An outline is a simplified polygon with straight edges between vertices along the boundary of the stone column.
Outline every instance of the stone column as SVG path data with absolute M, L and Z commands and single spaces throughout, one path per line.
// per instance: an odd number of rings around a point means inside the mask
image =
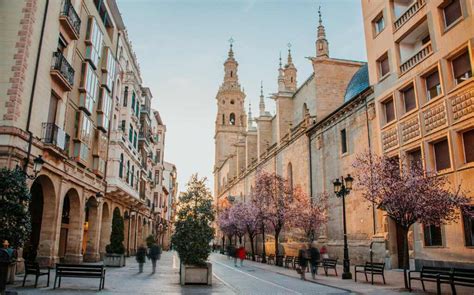
M 89 224 L 88 235 L 88 239 L 85 253 L 84 254 L 84 261 L 91 262 L 96 262 L 100 260 L 99 247 L 101 224 L 102 208 L 96 200 L 92 200 L 88 203 L 90 204 L 89 211 L 89 216 L 88 220 Z

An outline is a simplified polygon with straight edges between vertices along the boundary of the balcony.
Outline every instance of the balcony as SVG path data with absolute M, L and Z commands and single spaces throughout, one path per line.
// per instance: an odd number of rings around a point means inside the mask
M 68 36 L 72 40 L 78 40 L 80 32 L 81 20 L 79 16 L 72 5 L 70 0 L 65 0 L 64 5 L 61 11 L 59 19 L 61 24 Z
M 69 147 L 69 141 L 70 137 L 66 132 L 59 127 L 53 123 L 48 123 L 44 122 L 46 123 L 42 123 L 42 140 L 46 147 L 53 147 L 53 151 L 54 150 L 64 155 L 67 155 L 68 145 Z
M 60 51 L 53 53 L 52 65 L 50 73 L 54 81 L 61 87 L 63 91 L 71 91 L 73 86 L 74 80 L 74 74 L 75 72 L 73 68 L 66 59 Z
M 399 51 L 400 63 L 399 70 L 399 74 L 402 75 L 409 71 L 428 57 L 433 51 L 432 47 L 431 38 L 429 32 L 427 21 L 425 21 L 417 26 L 402 39 L 399 41 L 397 43 Z
M 145 114 L 150 115 L 150 107 L 145 105 L 141 105 L 140 112 Z
M 421 62 L 427 58 L 432 52 L 432 46 L 430 41 L 429 43 L 425 44 L 418 52 L 402 64 L 400 66 L 400 73 L 403 74 L 407 72 Z
M 394 1 L 394 9 L 395 15 L 397 18 L 394 23 L 394 27 L 395 31 L 399 29 L 401 27 L 419 11 L 425 4 L 425 0 L 415 0 L 415 1 L 407 6 L 405 5 L 406 1 Z

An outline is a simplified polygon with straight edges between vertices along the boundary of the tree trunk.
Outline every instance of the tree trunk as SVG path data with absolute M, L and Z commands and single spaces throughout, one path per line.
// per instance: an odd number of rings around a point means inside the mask
M 280 230 L 275 230 L 275 256 L 279 256 L 279 238 Z
M 265 232 L 264 228 L 265 228 L 263 224 L 262 226 L 262 247 L 263 245 L 262 250 L 262 258 L 261 262 L 264 263 L 268 262 L 266 261 L 266 257 L 265 240 Z
M 249 234 L 250 243 L 251 245 L 252 261 L 255 261 L 255 257 L 254 244 L 254 236 L 251 234 Z
M 241 235 L 237 236 L 239 237 L 239 243 L 242 247 L 242 236 Z
M 409 287 L 408 285 L 407 270 L 409 262 L 408 242 L 408 228 L 402 227 L 403 241 L 403 260 L 404 282 L 405 288 L 408 289 Z

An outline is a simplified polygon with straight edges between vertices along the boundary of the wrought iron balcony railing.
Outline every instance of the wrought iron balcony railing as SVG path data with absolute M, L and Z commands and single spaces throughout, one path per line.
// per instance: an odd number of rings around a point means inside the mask
M 64 0 L 64 5 L 61 12 L 61 15 L 66 17 L 70 23 L 76 34 L 79 36 L 80 30 L 81 20 L 70 0 Z
M 66 151 L 69 144 L 69 135 L 63 130 L 59 127 L 53 123 L 42 123 L 42 141 L 46 144 L 53 145 L 60 149 L 60 150 L 64 152 Z
M 56 70 L 60 72 L 63 77 L 70 85 L 71 86 L 73 86 L 74 80 L 74 73 L 75 73 L 74 69 L 60 51 L 58 51 L 53 53 L 52 68 L 54 70 Z

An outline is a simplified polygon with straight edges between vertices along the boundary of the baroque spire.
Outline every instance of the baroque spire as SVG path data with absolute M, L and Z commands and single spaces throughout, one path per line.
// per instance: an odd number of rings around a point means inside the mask
M 247 125 L 249 129 L 252 125 L 253 120 L 252 115 L 251 106 L 251 102 L 249 102 L 248 120 L 248 125 Z
M 263 91 L 263 81 L 261 81 L 260 94 L 260 99 L 259 106 L 260 116 L 263 116 L 265 113 L 265 105 Z
M 316 50 L 316 56 L 319 57 L 329 57 L 329 51 L 328 42 L 326 38 L 325 28 L 322 22 L 322 19 L 321 6 L 319 6 L 318 13 L 319 19 L 319 23 L 317 31 Z

